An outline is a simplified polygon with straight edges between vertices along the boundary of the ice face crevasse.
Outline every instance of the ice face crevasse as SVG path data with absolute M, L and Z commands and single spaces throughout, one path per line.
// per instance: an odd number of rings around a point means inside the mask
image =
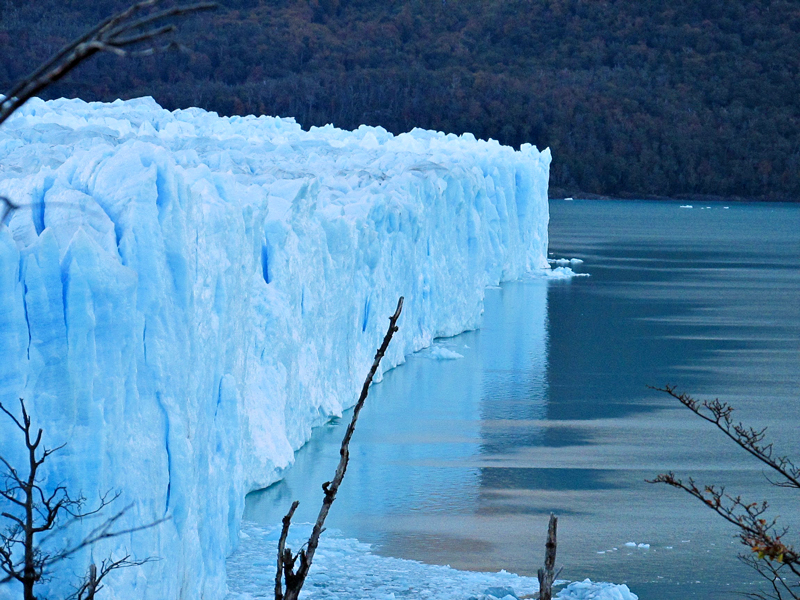
M 26 205 L 0 231 L 0 401 L 11 407 L 23 396 L 50 446 L 68 445 L 48 462 L 48 483 L 63 482 L 91 500 L 104 490 L 121 490 L 123 504 L 133 503 L 126 525 L 170 517 L 164 524 L 99 546 L 70 562 L 69 576 L 92 559 L 129 552 L 138 558 L 162 558 L 140 568 L 121 570 L 107 582 L 109 598 L 218 599 L 225 594 L 225 559 L 235 545 L 246 492 L 271 484 L 315 426 L 352 405 L 399 295 L 407 297 L 401 326 L 384 361 L 384 369 L 401 363 L 405 355 L 430 344 L 434 337 L 450 335 L 478 326 L 485 287 L 546 266 L 549 152 L 526 145 L 519 151 L 490 142 L 420 130 L 397 136 L 368 126 L 349 133 L 328 126 L 305 132 L 291 119 L 222 117 L 197 109 L 168 112 L 147 98 L 109 104 L 32 100 L 0 129 L 0 193 Z M 0 453 L 11 460 L 20 460 L 19 444 L 3 421 Z M 57 592 L 70 583 L 57 577 L 50 585 Z

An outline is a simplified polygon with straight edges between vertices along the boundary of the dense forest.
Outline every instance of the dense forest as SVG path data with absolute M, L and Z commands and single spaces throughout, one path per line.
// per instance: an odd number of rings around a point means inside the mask
M 227 115 L 256 113 L 295 117 L 304 127 L 329 123 L 348 129 L 367 122 L 398 133 L 417 126 L 458 133 L 467 132 L 515 146 L 527 142 L 552 149 L 551 188 L 553 195 L 669 196 L 673 197 L 712 196 L 799 200 L 800 190 L 800 2 L 794 0 L 382 0 L 219 0 L 220 9 L 182 22 L 179 39 L 185 50 L 137 60 L 105 56 L 87 63 L 48 92 L 50 97 L 77 96 L 91 101 L 151 95 L 166 108 L 198 106 Z M 89 26 L 127 5 L 127 0 L 0 0 L 0 89 L 5 89 Z

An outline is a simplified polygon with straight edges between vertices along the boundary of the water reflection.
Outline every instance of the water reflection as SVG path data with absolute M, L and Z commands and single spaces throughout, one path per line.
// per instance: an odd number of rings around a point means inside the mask
M 734 560 L 738 548 L 728 528 L 705 509 L 674 492 L 644 483 L 645 479 L 670 468 L 705 482 L 726 483 L 753 498 L 776 497 L 779 515 L 795 515 L 794 504 L 766 486 L 760 467 L 713 435 L 705 425 L 647 386 L 674 383 L 696 394 L 724 397 L 738 407 L 742 420 L 771 427 L 787 452 L 800 446 L 798 388 L 800 384 L 800 208 L 769 205 L 739 205 L 726 210 L 689 211 L 671 203 L 575 201 L 551 206 L 551 249 L 556 255 L 580 258 L 591 277 L 562 282 L 526 281 L 488 290 L 482 330 L 436 342 L 464 356 L 460 360 L 434 361 L 421 352 L 373 387 L 351 447 L 352 461 L 328 523 L 388 554 L 465 568 L 535 573 L 543 554 L 541 539 L 550 510 L 562 515 L 559 552 L 566 577 L 627 581 L 643 600 L 727 597 L 733 590 L 751 591 L 757 580 Z M 332 477 L 344 423 L 322 427 L 299 455 L 284 481 L 247 498 L 246 518 L 274 525 L 295 498 L 301 500 L 299 520 L 312 521 L 321 500 L 320 483 Z M 650 543 L 648 551 L 623 546 L 629 541 Z

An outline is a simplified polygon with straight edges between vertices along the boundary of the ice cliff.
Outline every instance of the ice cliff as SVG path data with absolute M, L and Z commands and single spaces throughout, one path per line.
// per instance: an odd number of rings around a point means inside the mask
M 219 599 L 226 593 L 225 560 L 236 542 L 246 492 L 272 483 L 318 424 L 352 404 L 399 295 L 407 297 L 400 329 L 383 364 L 387 369 L 438 337 L 478 326 L 484 287 L 546 266 L 548 153 L 526 145 L 519 151 L 490 142 L 419 130 L 397 136 L 368 126 L 349 133 L 329 126 L 305 132 L 291 119 L 222 117 L 197 109 L 167 112 L 149 98 L 108 104 L 88 104 L 78 100 L 31 101 L 0 129 L 0 193 L 24 205 L 0 230 L 0 402 L 13 407 L 24 396 L 49 446 L 68 444 L 50 463 L 49 483 L 63 482 L 91 499 L 104 490 L 121 490 L 120 506 L 133 502 L 128 525 L 170 517 L 164 524 L 94 549 L 95 558 L 126 552 L 162 560 L 122 572 L 109 583 L 109 597 L 153 599 Z M 8 421 L 1 422 L 0 454 L 19 462 L 19 444 Z M 77 572 L 89 557 L 84 555 L 70 566 Z

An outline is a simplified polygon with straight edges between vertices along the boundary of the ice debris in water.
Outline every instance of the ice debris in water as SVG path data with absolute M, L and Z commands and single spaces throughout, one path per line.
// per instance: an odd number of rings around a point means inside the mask
M 555 264 L 561 266 L 576 265 L 581 264 L 584 262 L 582 259 L 574 258 L 560 258 L 556 259 L 548 259 L 548 264 Z
M 493 573 L 461 571 L 446 566 L 429 565 L 415 561 L 381 556 L 372 553 L 370 546 L 353 539 L 343 538 L 334 530 L 328 530 L 323 536 L 304 590 L 304 597 L 310 600 L 381 600 L 402 598 L 440 600 L 513 600 L 534 594 L 538 589 L 537 578 L 520 576 L 504 571 Z M 280 531 L 278 527 L 268 530 L 246 523 L 247 538 L 243 540 L 238 550 L 228 559 L 229 589 L 227 600 L 251 600 L 268 596 L 274 585 L 275 551 Z M 625 585 L 594 583 L 588 580 L 569 584 L 556 595 L 559 600 L 639 600 Z M 300 526 L 290 535 L 289 546 L 296 549 L 304 542 L 304 535 L 311 528 L 309 524 Z
M 438 360 L 450 360 L 459 359 L 463 358 L 463 355 L 444 347 L 440 346 L 434 346 L 428 354 L 428 357 Z
M 569 267 L 557 267 L 548 271 L 544 271 L 545 276 L 552 279 L 570 279 L 574 277 L 587 277 L 590 275 L 587 273 L 577 273 Z
M 569 585 L 558 593 L 556 597 L 560 600 L 638 600 L 638 596 L 630 591 L 627 585 L 602 582 L 595 582 L 588 579 L 581 582 L 574 582 Z

